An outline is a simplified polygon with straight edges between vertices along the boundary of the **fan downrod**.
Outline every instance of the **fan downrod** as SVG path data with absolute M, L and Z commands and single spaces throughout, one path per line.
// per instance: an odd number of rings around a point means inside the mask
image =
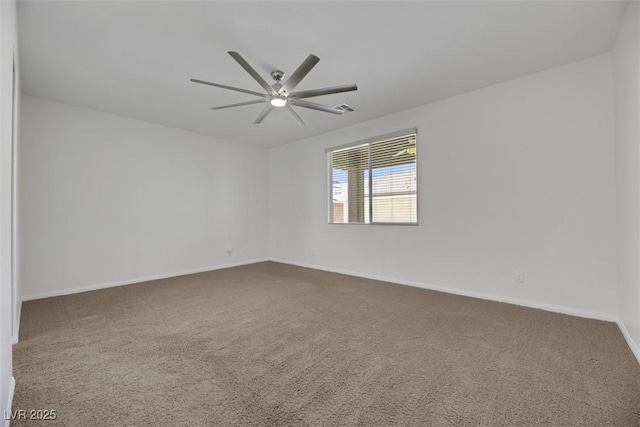
M 279 70 L 273 70 L 270 74 L 273 79 L 277 82 L 279 83 L 284 78 L 285 74 L 283 71 Z

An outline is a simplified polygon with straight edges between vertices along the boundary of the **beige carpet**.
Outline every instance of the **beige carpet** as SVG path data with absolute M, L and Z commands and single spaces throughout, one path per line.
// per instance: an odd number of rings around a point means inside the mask
M 14 347 L 14 368 L 17 385 L 14 409 L 56 409 L 57 421 L 16 422 L 11 425 L 63 426 L 270 426 L 293 425 L 332 426 L 358 425 L 475 426 L 640 426 L 640 368 L 615 324 L 269 262 L 145 283 L 28 302 L 23 305 L 20 343 Z

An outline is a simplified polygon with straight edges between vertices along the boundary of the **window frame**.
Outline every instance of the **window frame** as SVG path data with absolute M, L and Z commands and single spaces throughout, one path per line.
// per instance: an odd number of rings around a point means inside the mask
M 327 181 L 328 195 L 327 199 L 328 205 L 328 215 L 327 219 L 329 225 L 376 225 L 419 226 L 419 216 L 420 206 L 418 194 L 418 163 L 417 159 L 418 131 L 417 127 L 416 127 L 368 138 L 354 142 L 347 143 L 325 149 L 325 154 L 327 157 Z M 414 134 L 416 138 L 416 166 L 415 170 L 416 180 L 416 222 L 373 222 L 373 175 L 371 171 L 372 153 L 370 148 L 371 144 L 401 137 Z M 333 183 L 333 165 L 332 152 L 368 144 L 369 179 L 368 178 L 369 201 L 368 205 L 369 211 L 369 222 L 334 222 Z

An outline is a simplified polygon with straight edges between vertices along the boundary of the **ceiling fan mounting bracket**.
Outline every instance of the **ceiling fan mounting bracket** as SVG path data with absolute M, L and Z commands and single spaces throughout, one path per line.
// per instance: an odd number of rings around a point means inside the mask
M 279 70 L 273 70 L 270 74 L 271 76 L 276 82 L 280 82 L 284 78 L 285 74 L 283 71 Z

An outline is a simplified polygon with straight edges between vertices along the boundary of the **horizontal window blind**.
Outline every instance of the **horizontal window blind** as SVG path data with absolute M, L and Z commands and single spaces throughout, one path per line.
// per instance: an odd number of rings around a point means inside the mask
M 390 223 L 417 224 L 417 129 L 405 131 L 351 145 L 328 150 L 330 177 L 330 193 L 329 223 L 385 224 Z

